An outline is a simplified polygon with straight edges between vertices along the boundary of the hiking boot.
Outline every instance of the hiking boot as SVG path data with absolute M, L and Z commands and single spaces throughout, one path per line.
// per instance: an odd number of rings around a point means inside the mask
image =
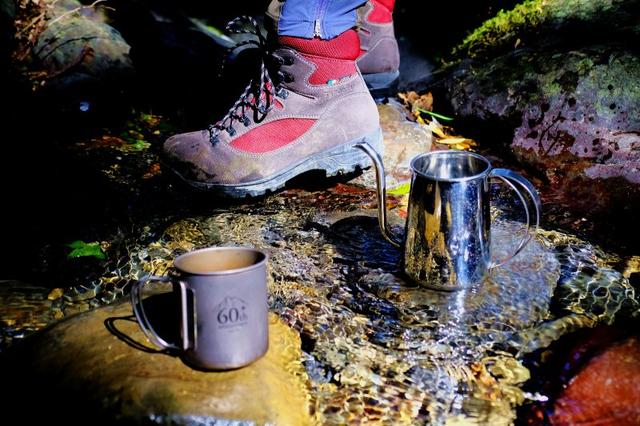
M 358 9 L 358 33 L 361 44 L 361 55 L 357 60 L 357 64 L 374 98 L 394 95 L 397 90 L 399 78 L 399 67 L 400 61 L 398 45 L 395 37 L 392 13 L 395 0 L 369 0 L 364 6 Z
M 381 153 L 382 139 L 377 108 L 355 63 L 359 50 L 359 40 L 355 31 L 350 30 L 334 39 L 328 40 L 279 37 L 277 48 L 263 57 L 272 65 L 263 63 L 260 82 L 252 82 L 224 118 L 207 129 L 173 136 L 165 142 L 164 152 L 176 174 L 193 186 L 233 197 L 258 196 L 282 188 L 288 180 L 307 171 L 322 170 L 328 176 L 352 172 L 370 165 L 368 157 L 354 145 L 365 141 Z M 255 34 L 262 50 L 266 49 L 266 41 L 256 28 Z M 279 76 L 273 80 L 269 72 Z

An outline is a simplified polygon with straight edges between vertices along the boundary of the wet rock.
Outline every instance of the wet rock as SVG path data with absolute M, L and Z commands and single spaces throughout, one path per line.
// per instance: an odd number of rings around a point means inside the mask
M 61 421 L 65 424 L 84 424 L 88 421 L 99 424 L 161 424 L 184 425 L 208 424 L 213 425 L 243 424 L 250 422 L 258 424 L 299 425 L 311 424 L 311 414 L 305 374 L 301 363 L 300 338 L 275 316 L 270 317 L 270 348 L 265 356 L 247 367 L 227 372 L 201 372 L 190 368 L 178 358 L 156 351 L 141 332 L 132 314 L 130 305 L 124 302 L 73 317 L 12 349 L 2 364 L 8 371 L 3 372 L 3 395 L 13 395 L 12 404 L 26 409 L 21 412 L 21 420 Z M 38 400 L 38 410 L 26 408 Z M 73 407 L 59 409 L 71 402 Z
M 640 370 L 640 341 L 636 332 L 637 322 L 620 322 L 613 326 L 601 325 L 566 335 L 536 356 L 532 363 L 533 377 L 526 386 L 531 389 L 535 388 L 544 396 L 536 402 L 525 404 L 519 415 L 522 424 L 535 425 L 539 424 L 564 425 L 574 424 L 635 425 L 640 421 L 640 387 L 638 381 Z
M 577 230 L 576 220 L 589 222 L 581 228 L 602 241 L 615 238 L 602 235 L 616 235 L 615 243 L 629 247 L 637 244 L 622 225 L 640 213 L 640 108 L 640 61 L 635 47 L 640 40 L 640 30 L 637 19 L 640 3 L 636 1 L 578 0 L 570 2 L 559 0 L 530 0 L 508 11 L 501 11 L 468 36 L 452 55 L 452 61 L 441 74 L 447 76 L 429 87 L 437 96 L 450 99 L 451 113 L 458 116 L 457 126 L 484 145 L 520 161 L 523 168 L 543 182 L 543 201 L 547 202 L 546 216 L 566 228 Z
M 101 102 L 105 102 L 122 96 L 133 72 L 133 64 L 129 56 L 130 46 L 122 37 L 118 31 L 105 22 L 104 16 L 90 7 L 83 7 L 81 3 L 74 0 L 68 0 L 63 2 L 58 2 L 47 12 L 45 27 L 38 37 L 32 49 L 33 68 L 38 71 L 34 75 L 37 82 L 51 94 L 55 94 L 60 105 L 73 112 L 86 113 L 91 112 Z
M 550 418 L 551 424 L 556 425 L 597 423 L 602 424 L 631 425 L 640 423 L 640 339 L 636 337 L 629 337 L 623 341 L 615 343 L 590 360 L 576 376 L 572 378 L 568 386 L 556 401 Z
M 387 186 L 393 187 L 406 182 L 410 179 L 411 173 L 409 163 L 414 156 L 431 150 L 433 139 L 431 131 L 413 121 L 409 120 L 407 109 L 401 104 L 393 99 L 386 104 L 378 105 L 381 126 L 385 143 L 385 151 L 383 157 L 385 168 Z M 375 174 L 367 173 L 354 182 L 370 188 L 375 188 Z
M 0 353 L 12 344 L 14 340 L 19 340 L 61 319 L 64 315 L 61 297 L 62 293 L 61 289 L 50 289 L 32 285 L 22 282 L 10 280 L 6 281 L 0 280 L 0 328 L 4 329 L 0 337 Z

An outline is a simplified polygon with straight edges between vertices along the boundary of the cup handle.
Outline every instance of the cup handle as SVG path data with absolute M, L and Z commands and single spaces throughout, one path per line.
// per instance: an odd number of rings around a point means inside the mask
M 378 206 L 378 220 L 380 229 L 382 234 L 385 239 L 398 249 L 402 249 L 402 239 L 393 234 L 387 222 L 386 201 L 386 185 L 384 167 L 383 162 L 378 152 L 366 142 L 362 142 L 355 145 L 355 147 L 362 150 L 369 156 L 373 163 L 376 174 Z
M 146 276 L 134 283 L 130 294 L 130 298 L 133 310 L 141 329 L 150 341 L 162 349 L 181 350 L 186 350 L 190 347 L 189 336 L 189 328 L 187 298 L 187 287 L 185 283 L 181 281 L 177 281 L 165 276 Z M 150 281 L 169 282 L 178 284 L 180 288 L 182 329 L 182 347 L 172 344 L 161 338 L 152 326 L 144 310 L 141 297 L 141 292 L 143 285 Z
M 497 168 L 490 171 L 489 178 L 497 178 L 510 187 L 517 195 L 524 207 L 525 211 L 527 225 L 527 235 L 525 235 L 514 252 L 509 256 L 502 260 L 496 262 L 492 261 L 489 266 L 489 270 L 503 265 L 515 257 L 529 242 L 535 234 L 538 228 L 540 220 L 541 202 L 539 195 L 535 188 L 529 181 L 519 174 L 507 169 Z M 527 199 L 529 199 L 534 209 L 534 220 L 532 220 L 531 213 Z

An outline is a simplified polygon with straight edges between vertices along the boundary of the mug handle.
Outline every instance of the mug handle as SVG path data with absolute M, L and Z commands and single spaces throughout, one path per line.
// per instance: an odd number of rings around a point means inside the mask
M 130 297 L 132 307 L 140 328 L 150 341 L 162 349 L 179 350 L 186 350 L 190 347 L 189 336 L 189 324 L 187 315 L 188 311 L 187 300 L 187 285 L 182 281 L 178 281 L 165 276 L 146 276 L 134 283 L 131 290 Z M 179 285 L 180 289 L 182 329 L 182 347 L 168 342 L 159 336 L 152 326 L 144 310 L 141 297 L 141 291 L 143 286 L 148 282 L 154 282 L 152 281 L 169 282 Z
M 384 167 L 382 159 L 377 151 L 366 142 L 362 142 L 355 145 L 355 148 L 358 148 L 365 152 L 371 159 L 375 169 L 376 174 L 377 190 L 378 214 L 378 220 L 380 229 L 382 234 L 385 239 L 398 249 L 402 249 L 402 239 L 393 234 L 387 222 L 386 201 L 386 185 Z
M 523 248 L 527 245 L 535 234 L 539 226 L 541 206 L 541 200 L 535 188 L 529 181 L 519 174 L 508 169 L 496 168 L 489 173 L 489 178 L 495 178 L 500 180 L 508 186 L 515 192 L 522 203 L 525 209 L 527 233 L 520 242 L 518 246 L 512 254 L 504 259 L 496 262 L 492 261 L 489 265 L 490 270 L 503 265 L 508 262 L 521 252 Z M 531 200 L 534 208 L 534 221 L 531 220 L 531 212 L 526 199 Z

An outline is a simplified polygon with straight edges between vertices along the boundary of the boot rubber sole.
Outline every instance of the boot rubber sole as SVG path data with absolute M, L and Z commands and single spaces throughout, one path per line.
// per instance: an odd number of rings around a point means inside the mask
M 354 145 L 365 142 L 372 146 L 379 154 L 383 154 L 384 148 L 381 128 L 377 130 L 367 135 L 339 145 L 326 151 L 314 154 L 306 158 L 297 164 L 268 177 L 255 181 L 237 184 L 220 184 L 201 182 L 187 179 L 178 172 L 173 170 L 181 179 L 193 187 L 211 192 L 217 195 L 233 198 L 255 197 L 275 192 L 285 186 L 287 182 L 297 176 L 310 171 L 324 171 L 328 177 L 351 173 L 371 166 L 371 159 Z

